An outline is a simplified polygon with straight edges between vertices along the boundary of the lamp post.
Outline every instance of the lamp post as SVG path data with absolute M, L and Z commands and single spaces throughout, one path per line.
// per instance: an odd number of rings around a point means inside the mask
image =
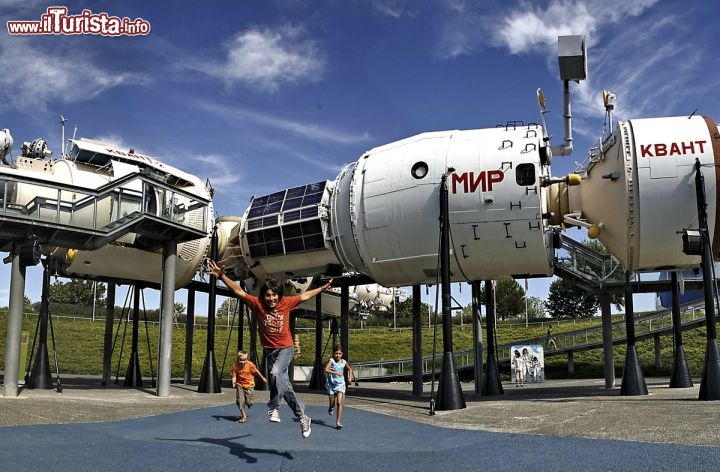
M 396 322 L 396 289 L 394 286 L 392 289 L 392 296 L 393 316 L 393 329 L 395 330 L 397 329 Z

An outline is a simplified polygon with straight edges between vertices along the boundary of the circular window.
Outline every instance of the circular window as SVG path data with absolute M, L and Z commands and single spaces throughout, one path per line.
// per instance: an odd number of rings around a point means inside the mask
M 427 176 L 428 172 L 428 165 L 424 162 L 420 161 L 413 165 L 411 171 L 411 175 L 416 179 L 422 179 Z

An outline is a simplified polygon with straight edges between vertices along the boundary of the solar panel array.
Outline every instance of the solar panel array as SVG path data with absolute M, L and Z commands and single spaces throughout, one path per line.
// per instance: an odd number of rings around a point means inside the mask
M 326 180 L 315 183 L 284 190 L 253 199 L 248 214 L 246 224 L 246 233 L 249 245 L 250 256 L 254 258 L 289 254 L 325 248 L 324 240 L 318 208 L 326 186 Z

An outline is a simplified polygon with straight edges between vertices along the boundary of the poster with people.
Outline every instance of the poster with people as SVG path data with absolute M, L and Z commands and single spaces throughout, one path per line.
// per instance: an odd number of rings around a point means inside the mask
M 545 377 L 544 370 L 544 350 L 543 345 L 512 345 L 509 352 L 511 369 L 510 376 L 512 381 L 516 382 L 516 386 L 521 386 L 525 383 L 543 382 Z

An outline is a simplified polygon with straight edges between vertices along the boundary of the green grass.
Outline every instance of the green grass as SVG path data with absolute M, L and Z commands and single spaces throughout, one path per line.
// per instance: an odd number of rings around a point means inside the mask
M 94 321 L 79 318 L 75 319 L 53 317 L 55 340 L 61 374 L 101 375 L 104 331 L 104 321 L 101 317 Z M 401 359 L 412 357 L 412 333 L 410 329 L 373 328 L 350 331 L 349 358 L 353 362 Z M 546 358 L 545 368 L 546 378 L 598 378 L 604 376 L 604 363 L 602 349 L 574 353 L 575 373 L 567 373 L 567 357 L 559 356 Z M 672 337 L 665 336 L 661 338 L 661 367 L 655 367 L 654 340 L 639 341 L 636 346 L 642 369 L 646 376 L 670 376 L 672 367 L 673 355 Z M 116 341 L 112 361 L 112 374 L 124 378 L 128 366 L 131 343 L 132 324 L 120 323 L 116 320 L 113 326 L 113 337 Z M 157 371 L 158 325 L 140 323 L 138 351 L 143 377 L 150 377 L 150 358 L 153 364 L 153 373 Z M 684 351 L 691 375 L 698 376 L 702 373 L 706 347 L 705 327 L 683 332 Z M 218 322 L 215 337 L 214 351 L 217 368 L 227 377 L 237 344 L 237 330 L 232 331 L 230 344 L 228 338 L 230 332 L 223 323 Z M 544 335 L 548 325 L 531 325 L 527 328 L 521 323 L 500 323 L 497 329 L 497 343 L 502 344 Z M 171 373 L 172 377 L 182 377 L 184 372 L 185 329 L 182 323 L 173 329 Z M 207 329 L 196 327 L 194 331 L 192 373 L 194 378 L 200 377 L 207 354 Z M 315 333 L 311 330 L 298 330 L 299 352 L 296 359 L 296 365 L 312 365 L 315 357 Z M 472 348 L 472 327 L 467 324 L 462 328 L 456 324 L 453 328 L 453 350 L 458 351 Z M 553 324 L 554 334 L 601 325 L 600 318 Z M 4 366 L 7 320 L 6 314 L 0 312 L 0 366 Z M 622 375 L 626 350 L 623 344 L 613 349 L 617 377 Z M 28 349 L 30 352 L 37 323 L 37 316 L 24 316 L 23 329 L 30 334 Z M 433 332 L 426 327 L 422 331 L 423 356 L 432 354 Z M 322 345 L 324 350 L 323 359 L 328 358 L 332 347 L 327 328 L 324 330 Z M 438 325 L 436 350 L 442 354 L 442 328 Z M 49 332 L 47 341 L 52 364 L 52 340 Z M 247 349 L 250 345 L 248 334 L 245 330 L 243 346 Z M 488 337 L 484 325 L 482 338 Z

